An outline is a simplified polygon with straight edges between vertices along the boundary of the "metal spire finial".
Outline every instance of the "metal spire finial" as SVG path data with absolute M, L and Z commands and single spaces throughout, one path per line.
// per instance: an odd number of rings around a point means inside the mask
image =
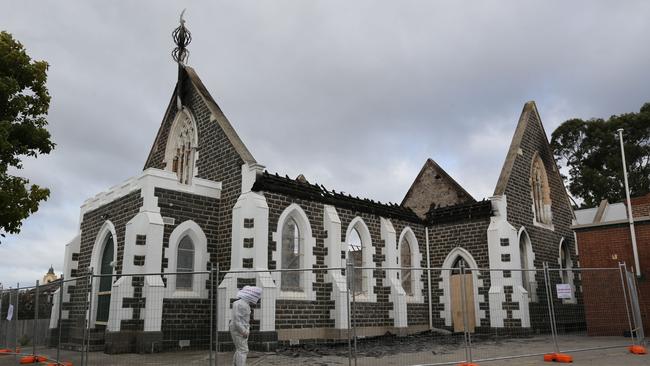
M 179 22 L 180 24 L 172 33 L 173 40 L 177 47 L 172 51 L 172 56 L 175 61 L 180 64 L 185 64 L 189 56 L 189 52 L 186 47 L 188 46 L 191 41 L 191 34 L 189 30 L 185 27 L 185 21 L 183 18 L 186 8 L 181 12 Z

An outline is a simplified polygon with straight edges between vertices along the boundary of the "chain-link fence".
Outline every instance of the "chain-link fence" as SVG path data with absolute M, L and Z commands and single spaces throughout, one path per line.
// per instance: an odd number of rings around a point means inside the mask
M 221 271 L 216 267 L 204 272 L 129 274 L 88 274 L 43 285 L 0 290 L 0 364 L 15 364 L 27 357 L 37 356 L 48 362 L 78 365 L 230 365 L 237 344 L 230 331 L 238 290 L 247 285 L 262 287 L 262 300 L 252 307 L 250 316 L 249 365 L 315 364 L 443 365 L 495 361 L 524 357 L 541 357 L 624 347 L 644 343 L 643 327 L 640 323 L 636 277 L 628 272 L 623 264 L 613 268 L 558 268 L 518 269 L 468 268 L 461 259 L 450 268 L 376 267 L 355 267 L 352 261 L 344 268 Z

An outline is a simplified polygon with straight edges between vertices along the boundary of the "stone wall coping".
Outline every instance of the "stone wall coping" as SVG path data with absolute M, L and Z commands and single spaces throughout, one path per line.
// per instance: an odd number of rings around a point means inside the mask
M 190 184 L 183 184 L 179 182 L 176 173 L 169 171 L 153 168 L 148 168 L 138 175 L 130 178 L 119 184 L 111 187 L 106 191 L 99 193 L 93 197 L 86 200 L 81 207 L 81 218 L 86 212 L 91 211 L 128 194 L 139 189 L 143 191 L 153 191 L 153 188 L 161 188 L 213 198 L 220 198 L 222 183 L 196 177 L 193 177 Z

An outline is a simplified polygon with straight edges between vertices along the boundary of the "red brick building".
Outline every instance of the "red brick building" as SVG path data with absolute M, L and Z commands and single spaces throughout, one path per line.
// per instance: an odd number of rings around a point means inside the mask
M 599 207 L 575 211 L 577 223 L 574 227 L 579 251 L 581 268 L 616 268 L 619 262 L 625 262 L 629 271 L 634 271 L 635 263 L 628 220 L 626 203 L 617 203 L 611 204 L 604 200 Z M 622 288 L 616 281 L 614 272 L 583 272 L 582 279 L 587 326 L 590 335 L 620 335 L 629 329 L 623 301 Z M 631 199 L 639 258 L 640 268 L 642 275 L 637 281 L 641 314 L 646 334 L 650 329 L 650 194 Z

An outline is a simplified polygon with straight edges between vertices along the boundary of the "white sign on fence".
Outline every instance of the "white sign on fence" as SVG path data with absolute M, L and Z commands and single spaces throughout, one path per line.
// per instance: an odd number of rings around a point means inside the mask
M 560 299 L 572 299 L 572 290 L 570 284 L 556 284 L 557 298 Z
M 7 318 L 5 318 L 9 321 L 11 321 L 13 317 L 13 314 L 14 308 L 12 304 L 10 304 L 8 308 Z

